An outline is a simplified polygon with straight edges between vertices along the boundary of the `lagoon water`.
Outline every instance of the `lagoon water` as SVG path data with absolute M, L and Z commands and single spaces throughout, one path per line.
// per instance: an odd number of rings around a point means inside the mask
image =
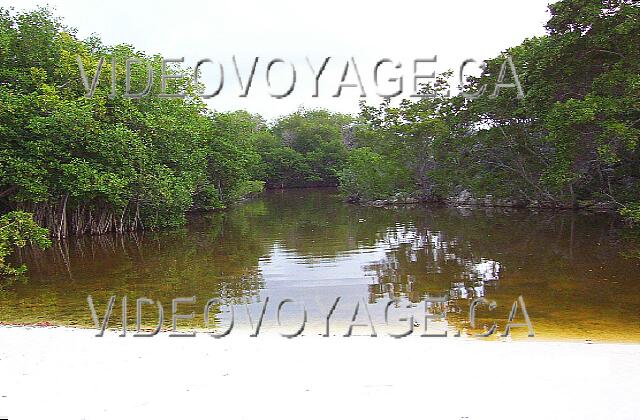
M 427 303 L 428 311 L 446 317 L 446 321 L 433 321 L 430 332 L 449 331 L 449 335 L 479 333 L 495 322 L 502 333 L 513 302 L 522 295 L 538 340 L 576 340 L 640 342 L 640 241 L 612 215 L 504 209 L 437 208 L 418 205 L 393 208 L 374 208 L 346 204 L 333 189 L 297 189 L 271 192 L 222 212 L 194 215 L 185 229 L 120 236 L 79 237 L 60 242 L 47 251 L 22 250 L 17 259 L 30 267 L 26 279 L 3 285 L 0 290 L 0 322 L 10 324 L 45 324 L 94 327 L 86 296 L 92 295 L 99 317 L 103 317 L 109 296 L 118 296 L 108 326 L 120 329 L 122 296 L 128 296 L 128 329 L 135 329 L 135 298 L 145 297 L 162 302 L 165 314 L 164 328 L 171 328 L 171 299 L 196 296 L 196 304 L 180 304 L 180 313 L 196 312 L 194 320 L 178 321 L 182 329 L 205 329 L 202 310 L 209 299 L 218 298 L 223 304 L 212 306 L 210 314 L 226 326 L 233 306 L 237 326 L 254 326 L 265 302 L 264 330 L 296 331 L 302 319 L 302 303 L 307 309 L 309 335 L 324 332 L 327 314 L 337 297 L 341 297 L 331 317 L 331 334 L 344 335 L 359 301 L 358 323 L 364 323 L 368 311 L 378 334 L 407 330 L 409 323 L 398 319 L 413 315 L 417 334 L 424 331 L 425 300 L 444 296 L 445 303 Z M 479 305 L 475 330 L 470 324 L 469 303 L 480 296 L 496 303 L 494 310 Z M 152 306 L 143 307 L 143 324 L 150 328 L 157 317 Z M 282 306 L 282 327 L 277 326 L 277 306 L 284 299 L 295 300 Z M 527 328 L 514 328 L 515 339 L 527 339 Z M 394 301 L 389 310 L 390 326 L 385 325 L 384 312 L 390 299 Z M 370 327 L 356 327 L 355 334 L 370 334 Z M 516 321 L 524 319 L 520 310 Z

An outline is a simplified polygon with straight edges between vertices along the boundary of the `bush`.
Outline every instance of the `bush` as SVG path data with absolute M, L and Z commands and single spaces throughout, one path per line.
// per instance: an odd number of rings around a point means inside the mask
M 367 146 L 350 151 L 346 165 L 339 175 L 340 183 L 340 190 L 352 200 L 371 200 L 388 198 L 398 192 L 409 192 L 406 184 L 411 178 L 410 173 L 402 165 L 398 165 L 392 160 L 373 151 Z
M 633 224 L 640 224 L 640 202 L 635 202 L 627 205 L 620 210 L 620 214 Z
M 32 214 L 20 211 L 15 211 L 3 215 L 0 219 L 0 278 L 4 278 L 23 274 L 26 270 L 26 266 L 14 267 L 6 262 L 6 257 L 10 255 L 15 247 L 22 248 L 28 244 L 32 244 L 42 248 L 50 247 L 51 243 L 48 230 L 37 225 L 33 219 Z

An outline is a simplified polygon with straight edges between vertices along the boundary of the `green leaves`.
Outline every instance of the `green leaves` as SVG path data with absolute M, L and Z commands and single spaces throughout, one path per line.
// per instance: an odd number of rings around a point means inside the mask
M 329 186 L 338 184 L 338 174 L 344 165 L 347 153 L 346 147 L 343 141 L 343 130 L 353 121 L 350 116 L 323 110 L 300 110 L 277 120 L 270 131 L 262 135 L 256 145 L 263 161 L 261 168 L 263 179 L 269 185 L 277 187 L 286 186 L 292 187 L 309 186 Z
M 52 244 L 48 236 L 48 230 L 37 225 L 33 219 L 31 214 L 19 211 L 15 211 L 3 215 L 0 219 L 0 279 L 11 276 L 23 274 L 26 270 L 26 266 L 14 267 L 6 262 L 6 257 L 9 256 L 15 247 L 21 248 L 29 244 L 42 248 L 47 248 Z
M 396 161 L 373 151 L 366 146 L 350 151 L 345 167 L 340 173 L 340 190 L 352 200 L 365 200 L 365 201 L 388 198 L 397 192 L 406 192 L 407 185 L 411 185 L 411 175 L 408 169 L 401 165 Z
M 160 83 L 156 80 L 150 97 L 136 100 L 123 99 L 126 58 L 136 57 L 153 67 L 155 74 L 160 74 L 162 57 L 146 55 L 127 45 L 105 46 L 95 37 L 81 41 L 45 8 L 13 15 L 0 8 L 0 208 L 33 208 L 37 220 L 50 227 L 55 236 L 65 236 L 72 233 L 98 233 L 184 224 L 185 213 L 195 206 L 199 208 L 221 208 L 242 197 L 261 189 L 262 183 L 257 180 L 260 164 L 254 138 L 264 124 L 259 117 L 244 113 L 219 114 L 207 112 L 203 103 L 197 97 L 184 100 L 159 98 Z M 86 98 L 77 63 L 79 56 L 90 79 L 95 74 L 98 60 L 106 56 L 95 95 Z M 133 69 L 134 91 L 139 87 L 136 83 L 144 79 L 146 65 L 134 65 Z M 170 91 L 194 88 L 186 81 L 171 83 Z M 116 75 L 118 96 L 110 98 L 112 69 Z M 177 67 L 170 71 L 184 72 Z
M 624 216 L 636 217 L 634 207 L 639 198 L 640 176 L 640 46 L 637 35 L 640 31 L 640 7 L 633 0 L 617 0 L 602 2 L 587 0 L 563 0 L 550 5 L 551 18 L 547 25 L 549 35 L 526 40 L 488 61 L 481 76 L 468 79 L 464 87 L 466 93 L 485 93 L 470 101 L 460 96 L 448 97 L 446 79 L 423 87 L 425 93 L 435 94 L 433 98 L 402 102 L 396 108 L 385 102 L 378 108 L 363 106 L 359 123 L 356 127 L 356 144 L 366 151 L 352 150 L 341 180 L 343 189 L 353 197 L 381 195 L 389 189 L 394 193 L 404 188 L 398 185 L 379 183 L 381 175 L 368 166 L 388 167 L 392 161 L 395 167 L 408 169 L 414 186 L 423 196 L 445 198 L 464 189 L 480 196 L 488 194 L 550 205 L 572 206 L 580 200 L 600 201 L 604 199 L 625 206 Z M 511 56 L 526 94 L 524 100 L 518 100 L 515 89 L 502 89 L 497 97 L 490 96 L 507 55 Z

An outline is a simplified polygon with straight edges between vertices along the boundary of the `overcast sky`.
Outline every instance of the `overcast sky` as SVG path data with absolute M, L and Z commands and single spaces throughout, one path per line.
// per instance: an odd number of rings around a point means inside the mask
M 339 98 L 335 97 L 347 59 L 354 56 L 367 96 L 367 101 L 372 103 L 380 101 L 378 93 L 390 93 L 397 89 L 397 83 L 385 82 L 391 77 L 403 76 L 403 96 L 409 96 L 413 89 L 414 60 L 437 57 L 437 64 L 419 64 L 418 73 L 426 74 L 453 69 L 457 81 L 458 68 L 464 59 L 473 58 L 479 61 L 492 57 L 507 47 L 516 45 L 526 38 L 544 34 L 543 24 L 548 18 L 547 5 L 551 0 L 526 0 L 372 1 L 340 1 L 328 0 L 309 2 L 284 0 L 154 1 L 23 0 L 13 1 L 0 0 L 1 5 L 24 10 L 47 4 L 70 26 L 77 28 L 79 37 L 84 38 L 95 32 L 107 44 L 128 43 L 148 53 L 158 53 L 170 58 L 185 57 L 185 65 L 193 67 L 198 60 L 208 58 L 223 65 L 225 82 L 220 94 L 207 101 L 210 107 L 220 111 L 242 109 L 259 113 L 270 119 L 302 107 L 313 108 L 322 107 L 341 112 L 357 113 L 361 92 L 359 88 L 344 88 Z M 266 82 L 266 65 L 276 57 L 294 64 L 297 81 L 293 91 L 287 98 L 275 99 L 268 92 L 281 94 L 290 87 L 291 65 L 276 64 L 272 69 L 271 91 Z M 242 78 L 247 79 L 255 57 L 259 57 L 252 85 L 247 97 L 239 97 L 241 90 L 232 60 L 235 54 Z M 215 66 L 204 65 L 202 78 L 211 93 L 218 87 L 219 73 Z M 306 56 L 317 70 L 327 56 L 331 57 L 319 82 L 319 98 L 312 97 L 316 86 Z M 375 63 L 386 57 L 401 65 L 400 70 L 386 64 L 380 68 L 379 87 L 374 84 L 373 74 Z M 347 75 L 347 82 L 357 82 L 352 66 Z

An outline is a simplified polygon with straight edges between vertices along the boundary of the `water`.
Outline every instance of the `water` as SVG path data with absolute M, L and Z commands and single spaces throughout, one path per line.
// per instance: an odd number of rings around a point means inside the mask
M 121 297 L 128 296 L 128 329 L 135 329 L 135 298 L 144 297 L 162 302 L 165 312 L 164 328 L 171 327 L 171 299 L 196 295 L 196 304 L 180 304 L 178 313 L 195 312 L 195 320 L 178 321 L 182 329 L 204 329 L 203 309 L 208 299 L 219 298 L 223 304 L 212 306 L 211 316 L 225 326 L 233 305 L 237 326 L 250 326 L 247 307 L 254 323 L 268 297 L 263 327 L 293 332 L 302 319 L 302 301 L 308 310 L 308 334 L 323 332 L 329 307 L 340 297 L 331 321 L 331 334 L 345 334 L 356 305 L 360 301 L 359 321 L 366 320 L 365 301 L 378 335 L 405 329 L 408 324 L 396 320 L 403 315 L 414 315 L 418 334 L 424 329 L 425 298 L 446 296 L 446 303 L 429 304 L 430 312 L 446 315 L 446 321 L 434 321 L 430 331 L 469 334 L 481 332 L 495 321 L 502 333 L 513 302 L 522 295 L 537 339 L 640 342 L 640 244 L 612 215 L 481 209 L 430 208 L 423 206 L 392 208 L 363 207 L 345 204 L 333 189 L 273 191 L 224 212 L 193 216 L 187 228 L 176 231 L 150 232 L 127 236 L 82 237 L 58 243 L 48 251 L 24 250 L 17 259 L 29 265 L 27 280 L 3 284 L 0 290 L 0 322 L 12 324 L 48 324 L 93 327 L 86 295 L 92 295 L 101 319 L 110 295 L 118 296 L 109 326 L 121 327 Z M 469 303 L 478 296 L 497 302 L 494 311 L 478 306 L 476 329 L 470 327 Z M 150 305 L 143 308 L 143 326 L 152 327 L 157 316 Z M 285 297 L 296 301 L 282 307 L 282 327 L 277 327 L 276 308 Z M 390 298 L 396 301 L 390 309 L 390 327 L 385 326 L 384 311 Z M 516 339 L 527 337 L 527 328 L 515 328 Z M 371 329 L 357 326 L 356 334 L 369 334 Z M 519 311 L 517 321 L 524 320 Z

